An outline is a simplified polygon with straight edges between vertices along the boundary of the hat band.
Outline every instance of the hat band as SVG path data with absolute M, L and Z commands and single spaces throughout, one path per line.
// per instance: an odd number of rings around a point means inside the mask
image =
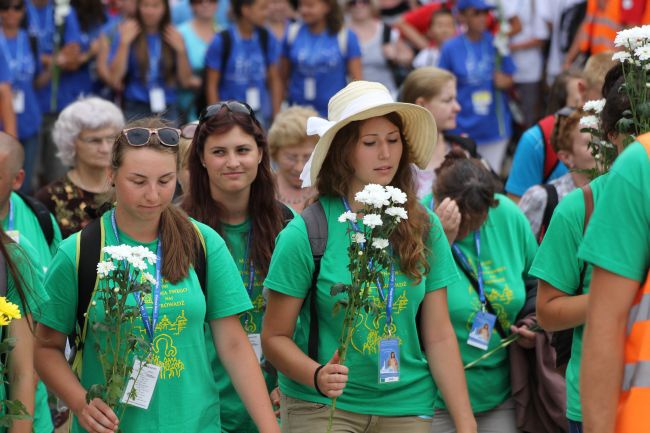
M 389 93 L 382 91 L 373 91 L 371 92 L 365 92 L 364 94 L 348 103 L 339 117 L 338 122 L 365 110 L 386 104 L 390 104 L 395 102 Z

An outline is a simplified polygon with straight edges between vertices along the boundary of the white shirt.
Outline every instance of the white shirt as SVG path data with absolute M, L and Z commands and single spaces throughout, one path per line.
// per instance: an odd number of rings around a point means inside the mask
M 511 38 L 511 44 L 517 44 L 529 41 L 532 39 L 539 39 L 543 40 L 549 38 L 549 31 L 540 9 L 545 8 L 546 0 L 510 0 L 503 3 L 504 11 L 507 17 L 510 14 L 518 16 L 522 26 L 522 30 Z M 512 51 L 511 56 L 516 66 L 516 71 L 513 77 L 515 83 L 533 83 L 541 80 L 543 72 L 543 55 L 541 47 Z

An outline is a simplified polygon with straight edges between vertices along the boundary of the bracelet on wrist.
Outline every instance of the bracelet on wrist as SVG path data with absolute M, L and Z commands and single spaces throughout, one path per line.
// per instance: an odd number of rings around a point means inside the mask
M 326 396 L 320 389 L 318 385 L 318 374 L 320 371 L 325 365 L 321 365 L 315 370 L 313 378 L 314 386 L 314 387 L 318 393 L 322 396 L 327 398 L 327 394 Z

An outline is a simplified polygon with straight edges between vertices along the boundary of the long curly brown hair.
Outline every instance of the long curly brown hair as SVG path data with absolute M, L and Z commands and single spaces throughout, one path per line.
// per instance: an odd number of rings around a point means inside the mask
M 403 132 L 403 123 L 399 114 L 392 112 L 383 116 L 399 129 L 403 148 L 402 156 L 395 175 L 389 185 L 400 189 L 407 194 L 407 201 L 404 206 L 408 213 L 408 219 L 399 224 L 390 239 L 391 244 L 400 264 L 400 269 L 409 277 L 418 282 L 428 273 L 429 269 L 427 258 L 428 251 L 424 240 L 430 228 L 430 219 L 424 207 L 417 201 L 415 183 L 410 165 L 411 157 L 407 140 Z M 354 168 L 351 164 L 351 154 L 354 149 L 359 138 L 359 132 L 362 121 L 355 121 L 345 126 L 336 134 L 318 175 L 317 182 L 317 188 L 321 196 L 347 196 L 349 187 L 355 172 Z
M 211 198 L 210 182 L 207 170 L 203 167 L 200 157 L 203 153 L 206 139 L 210 136 L 224 134 L 236 126 L 240 127 L 245 133 L 253 137 L 262 154 L 262 159 L 258 167 L 257 175 L 251 186 L 248 208 L 248 214 L 251 220 L 252 232 L 251 257 L 261 276 L 266 277 L 277 235 L 283 228 L 283 219 L 282 204 L 276 200 L 276 187 L 270 164 L 270 158 L 267 142 L 261 127 L 247 114 L 229 111 L 225 106 L 219 112 L 203 121 L 198 127 L 191 144 L 187 161 L 190 174 L 190 190 L 184 199 L 182 206 L 190 216 L 210 226 L 223 236 L 222 222 L 224 210 L 223 205 Z

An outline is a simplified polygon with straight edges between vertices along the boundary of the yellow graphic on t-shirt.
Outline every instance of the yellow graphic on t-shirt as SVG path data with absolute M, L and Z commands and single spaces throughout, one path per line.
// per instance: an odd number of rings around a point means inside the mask
M 494 268 L 492 260 L 481 261 L 481 263 L 486 297 L 492 306 L 503 329 L 509 329 L 512 324 L 508 318 L 506 307 L 514 300 L 514 293 L 506 281 L 504 274 L 506 267 L 502 266 Z M 469 283 L 468 290 L 472 304 L 471 308 L 473 312 L 468 319 L 466 323 L 467 330 L 471 330 L 476 313 L 481 309 L 481 305 L 479 297 L 471 283 Z M 494 287 L 502 286 L 503 290 L 498 290 Z

